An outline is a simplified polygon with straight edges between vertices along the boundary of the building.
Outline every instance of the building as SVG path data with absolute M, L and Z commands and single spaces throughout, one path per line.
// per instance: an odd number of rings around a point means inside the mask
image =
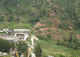
M 28 29 L 15 29 L 11 30 L 12 29 L 8 30 L 8 35 L 12 36 L 12 37 L 17 39 L 20 40 L 26 40 L 29 36 L 31 31 Z
M 2 32 L 6 32 L 2 35 L 3 34 L 0 34 L 0 38 L 7 40 L 16 40 L 14 41 L 21 40 L 25 40 L 30 36 L 31 30 L 27 29 L 4 29 L 0 31 Z

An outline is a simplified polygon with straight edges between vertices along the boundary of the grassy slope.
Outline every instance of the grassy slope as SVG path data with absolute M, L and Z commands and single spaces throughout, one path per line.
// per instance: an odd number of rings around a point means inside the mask
M 31 29 L 32 25 L 30 24 L 18 23 L 9 23 L 5 24 L 0 24 L 1 28 L 0 26 L 0 30 L 2 27 L 2 29 L 7 28 L 14 28 L 12 29 L 19 28 L 24 28 Z
M 50 41 L 40 40 L 40 43 L 43 51 L 43 55 L 51 55 L 55 56 L 57 53 L 57 55 L 60 54 L 64 55 L 68 57 L 69 56 L 80 56 L 80 50 L 74 50 L 70 48 L 68 48 L 61 46 L 55 45 L 55 41 Z

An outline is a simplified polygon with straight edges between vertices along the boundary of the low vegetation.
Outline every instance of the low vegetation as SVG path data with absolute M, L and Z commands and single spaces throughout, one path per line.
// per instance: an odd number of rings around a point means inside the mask
M 43 57 L 49 56 L 49 55 L 57 57 L 79 57 L 80 55 L 80 50 L 78 48 L 77 50 L 70 48 L 65 47 L 60 45 L 56 45 L 56 41 L 48 40 L 50 41 L 40 40 L 40 44 L 43 51 Z
M 10 52 L 9 51 L 10 48 L 14 48 L 14 44 L 13 44 L 11 40 L 11 42 L 6 40 L 0 39 L 0 51 L 6 52 Z

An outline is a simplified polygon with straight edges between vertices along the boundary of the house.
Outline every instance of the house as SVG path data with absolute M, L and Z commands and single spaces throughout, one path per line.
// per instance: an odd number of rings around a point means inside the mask
M 12 36 L 12 37 L 17 39 L 20 40 L 26 40 L 30 34 L 30 30 L 28 29 L 15 29 L 11 30 L 12 29 L 8 30 L 8 35 Z
M 26 42 L 28 43 L 26 43 L 28 47 L 26 47 L 27 49 L 27 57 L 29 57 L 31 55 L 32 56 L 36 54 L 33 52 L 36 46 L 35 42 L 36 44 L 38 39 L 35 35 L 31 34 L 31 30 L 27 29 L 9 29 L 7 30 L 5 31 L 7 32 L 9 32 L 4 35 L 5 36 L 0 36 L 2 38 L 6 40 L 11 40 L 8 42 L 12 42 L 12 41 L 17 44 L 17 42 L 18 44 L 20 40 L 22 40 Z M 28 38 L 31 38 L 29 40 L 26 39 Z M 13 50 L 16 52 L 16 49 Z M 5 52 L 4 55 L 6 55 Z M 27 41 L 26 41 L 24 40 L 28 40 Z M 11 51 L 10 54 L 12 51 L 11 49 Z M 30 36 L 31 37 L 29 37 L 29 36 Z
M 22 40 L 26 40 L 30 35 L 31 31 L 28 29 L 4 29 L 0 32 L 6 32 L 4 34 L 0 34 L 0 38 L 7 40 L 15 40 L 13 41 Z

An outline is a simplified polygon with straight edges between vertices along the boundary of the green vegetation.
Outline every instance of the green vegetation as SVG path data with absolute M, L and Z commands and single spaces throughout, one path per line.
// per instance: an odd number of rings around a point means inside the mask
M 16 43 L 16 47 L 18 50 L 19 54 L 24 53 L 28 50 L 25 50 L 29 47 L 28 46 L 24 41 L 20 41 L 17 45 Z
M 9 56 L 0 56 L 1 57 L 11 57 Z
M 43 52 L 43 56 L 45 57 L 49 54 L 54 56 L 57 57 L 66 57 L 70 56 L 74 57 L 78 56 L 79 57 L 80 51 L 79 53 L 80 49 L 80 0 L 0 0 L 0 29 L 7 28 L 13 29 L 16 28 L 28 28 L 33 30 L 36 36 L 37 35 L 40 39 L 40 45 L 41 45 Z M 39 23 L 41 24 L 36 24 Z M 38 47 L 39 48 L 40 48 L 40 46 Z M 37 50 L 39 51 L 41 50 Z M 37 51 L 36 52 L 37 54 Z
M 11 42 L 6 40 L 0 39 L 0 51 L 4 51 L 3 52 L 7 51 L 8 52 L 10 48 L 14 48 L 14 44 Z
M 42 57 L 42 48 L 41 48 L 39 43 L 37 43 L 37 45 L 35 47 L 34 52 L 36 55 L 36 57 Z
M 14 23 L 8 23 L 6 24 L 0 24 L 1 28 L 1 29 L 6 28 L 14 29 L 15 28 L 26 28 L 31 29 L 32 27 L 32 25 L 28 24 L 18 23 L 20 24 Z
M 35 23 L 40 21 L 41 22 L 46 22 L 46 24 L 48 24 L 51 22 L 47 19 L 51 19 L 49 18 L 53 19 L 59 17 L 59 20 L 61 20 L 61 27 L 62 25 L 64 29 L 66 25 L 66 29 L 67 28 L 71 25 L 73 25 L 74 28 L 79 29 L 79 22 L 80 24 L 79 16 L 80 14 L 79 9 L 79 5 L 80 1 L 79 0 L 73 1 L 75 0 L 43 0 L 45 1 L 41 0 L 21 0 L 23 1 L 19 0 L 13 0 L 15 1 L 11 0 L 6 0 L 2 1 L 2 0 L 0 2 L 0 24 L 5 24 L 3 25 L 14 23 L 16 25 L 15 23 L 30 24 L 34 26 L 34 24 L 37 24 Z M 9 24 L 8 26 L 10 26 Z
M 75 50 L 71 48 L 67 48 L 63 46 L 58 45 L 54 44 L 57 42 L 51 40 L 47 41 L 43 40 L 40 40 L 40 44 L 43 51 L 43 57 L 45 57 L 49 55 L 57 57 L 63 56 L 66 57 L 79 57 L 80 55 L 80 50 Z

